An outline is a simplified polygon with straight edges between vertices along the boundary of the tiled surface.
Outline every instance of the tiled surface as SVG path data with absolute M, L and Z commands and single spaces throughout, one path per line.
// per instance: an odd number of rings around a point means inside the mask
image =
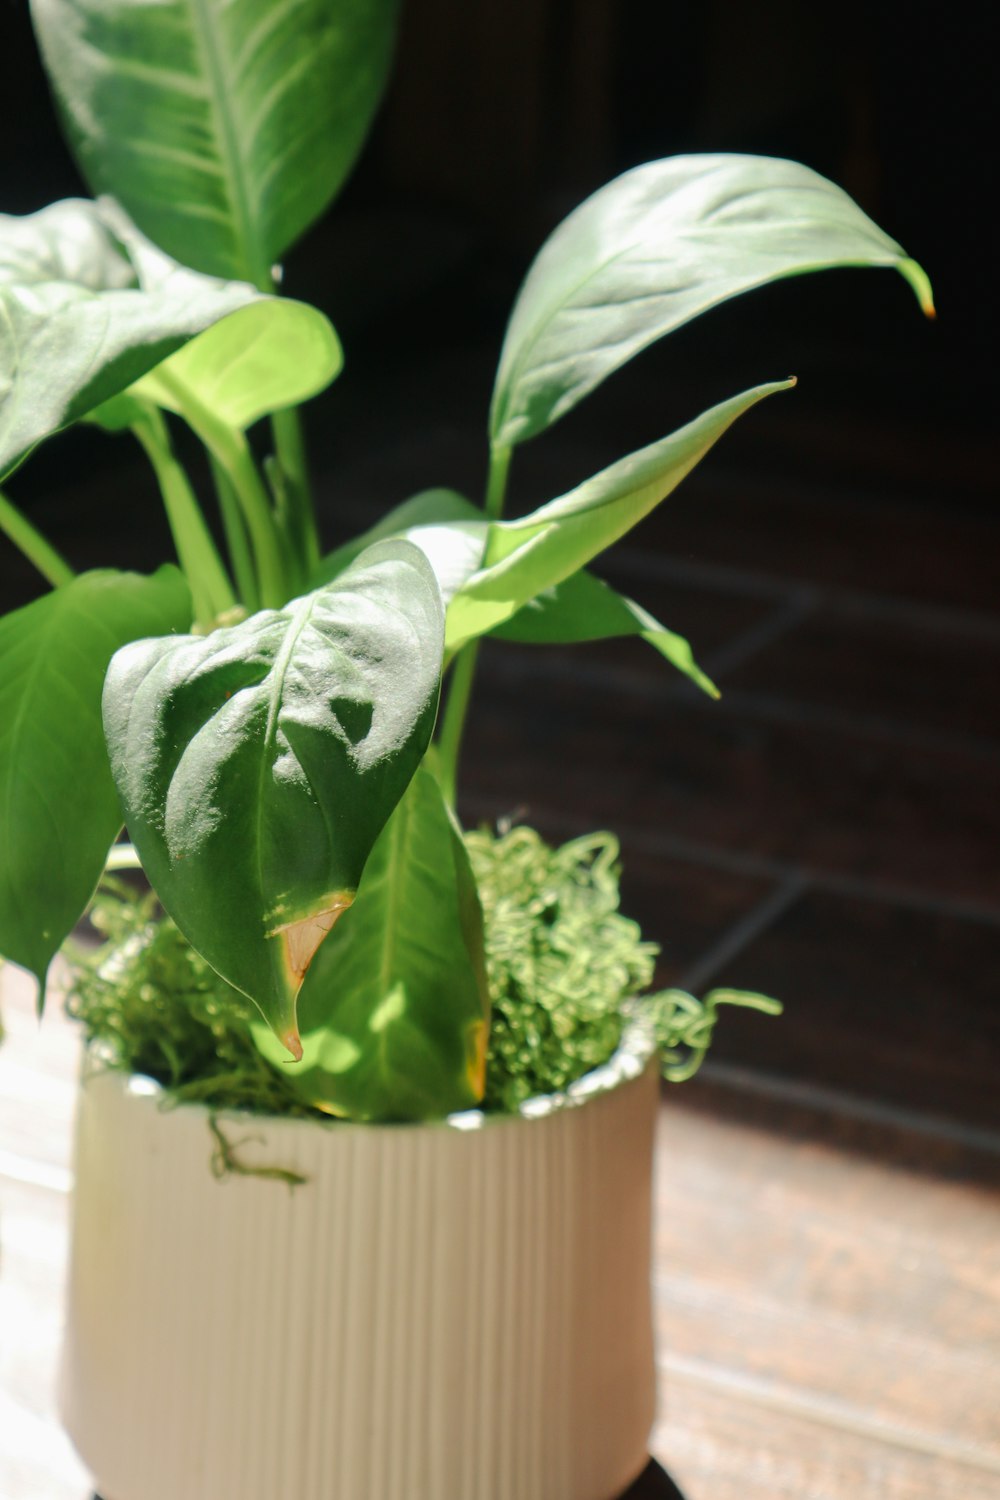
M 1000 974 L 997 963 L 1000 925 L 813 889 L 803 894 L 743 951 L 720 965 L 715 979 L 786 997 L 788 1016 L 769 1024 L 742 1012 L 729 1012 L 719 1026 L 714 1058 L 807 1081 L 996 1130 L 998 1118 L 996 1066 L 1000 1051 Z
M 664 691 L 660 697 L 623 692 L 607 675 L 540 673 L 522 651 L 516 665 L 496 659 L 492 671 L 484 671 L 476 721 L 468 739 L 468 787 L 510 808 L 581 809 L 581 819 L 614 828 L 652 830 L 724 851 L 887 885 L 919 895 L 993 905 L 1000 902 L 1000 758 L 952 745 L 924 744 L 920 737 L 855 728 L 848 718 L 833 714 L 811 718 L 792 701 L 729 700 L 716 704 Z

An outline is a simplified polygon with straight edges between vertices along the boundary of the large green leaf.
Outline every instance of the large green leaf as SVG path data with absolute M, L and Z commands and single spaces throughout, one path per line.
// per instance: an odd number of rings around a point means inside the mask
M 106 733 L 129 832 L 162 903 L 191 942 L 224 978 L 251 998 L 289 1051 L 299 1052 L 295 999 L 311 958 L 342 911 L 352 903 L 366 858 L 429 743 L 437 707 L 443 642 L 443 608 L 435 578 L 421 551 L 404 541 L 377 543 L 333 583 L 277 611 L 266 611 L 202 638 L 135 643 L 112 660 L 104 698 Z
M 252 385 L 259 375 L 254 346 L 240 354 L 237 335 L 242 330 L 271 350 L 286 338 L 301 357 L 301 369 L 293 368 L 295 361 L 278 359 L 264 390 L 264 402 L 285 405 L 320 387 L 340 356 L 333 333 L 322 314 L 297 304 L 260 296 L 247 284 L 222 282 L 180 267 L 143 239 L 114 205 L 71 199 L 22 218 L 0 215 L 0 477 L 10 471 L 37 442 L 115 397 L 206 330 L 212 330 L 204 351 L 185 353 L 180 372 L 194 371 L 204 383 L 206 397 L 215 396 L 242 415 L 254 416 Z M 241 321 L 230 334 L 220 322 L 239 310 Z
M 32 15 L 41 50 L 65 118 L 69 138 L 92 189 L 114 194 L 148 236 L 178 259 L 208 273 L 268 287 L 271 267 L 330 202 L 357 157 L 382 90 L 390 60 L 398 0 L 224 0 L 32 0 Z
M 579 206 L 549 237 L 530 269 L 513 310 L 497 372 L 491 416 L 491 438 L 496 445 L 510 448 L 550 426 L 615 370 L 659 338 L 730 297 L 781 278 L 837 266 L 893 266 L 911 283 L 925 311 L 933 312 L 929 282 L 922 269 L 839 188 L 801 164 L 772 158 L 732 155 L 696 155 L 671 158 L 637 167 L 605 186 Z
M 261 298 L 214 325 L 175 353 L 132 388 L 133 394 L 187 417 L 191 398 L 229 428 L 244 430 L 263 417 L 285 408 L 296 406 L 324 390 L 339 373 L 343 362 L 342 350 L 331 324 L 316 308 L 289 299 Z
M 588 572 L 580 571 L 530 600 L 521 609 L 490 633 L 498 638 L 523 644 L 568 644 L 631 636 L 641 637 L 711 697 L 719 697 L 718 690 L 695 661 L 691 647 L 686 639 L 665 627 L 643 608 Z
M 355 903 L 320 949 L 300 995 L 303 1063 L 286 1075 L 304 1101 L 330 1112 L 356 1119 L 428 1119 L 478 1103 L 483 1093 L 489 1006 L 483 952 L 482 916 L 468 854 L 435 777 L 420 767 L 369 856 Z M 264 1054 L 281 1067 L 280 1047 L 260 1026 L 255 1033 Z
M 672 435 L 622 459 L 563 496 L 520 519 L 491 525 L 482 568 L 459 589 L 448 609 L 446 643 L 451 651 L 471 639 L 494 630 L 532 599 L 564 581 L 615 542 L 670 494 L 738 417 L 764 397 L 792 386 L 793 380 L 755 387 L 713 408 Z
M 107 851 L 121 825 L 121 813 L 108 761 L 101 719 L 101 694 L 108 662 L 119 647 L 138 637 L 188 629 L 191 617 L 190 595 L 179 571 L 166 566 L 150 578 L 107 570 L 88 573 L 0 619 L 0 953 L 32 970 L 42 982 L 53 955 L 77 921 L 99 877 Z

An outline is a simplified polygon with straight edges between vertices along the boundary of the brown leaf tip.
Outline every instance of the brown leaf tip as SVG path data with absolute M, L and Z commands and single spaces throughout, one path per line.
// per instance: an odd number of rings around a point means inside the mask
M 280 1040 L 297 1064 L 303 1058 L 303 1049 L 300 1036 L 297 1027 L 293 1027 L 281 1035 Z
M 353 902 L 353 893 L 342 891 L 329 894 L 324 900 L 329 903 L 319 911 L 274 928 L 268 936 L 280 936 L 283 943 L 285 965 L 295 992 L 301 985 L 316 952 L 340 916 Z

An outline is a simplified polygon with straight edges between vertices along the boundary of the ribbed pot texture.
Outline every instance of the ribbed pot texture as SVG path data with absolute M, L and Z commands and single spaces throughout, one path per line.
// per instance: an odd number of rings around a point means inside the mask
M 210 1113 L 198 1105 L 167 1109 L 151 1081 L 93 1070 L 83 1084 L 78 1117 L 75 1210 L 63 1382 L 64 1421 L 106 1500 L 612 1500 L 644 1468 L 655 1400 L 650 1300 L 650 1188 L 657 1077 L 646 1053 L 634 1053 L 583 1081 L 570 1101 L 538 1101 L 534 1118 L 463 1116 L 432 1126 L 364 1126 L 229 1116 L 219 1122 L 241 1161 L 290 1169 L 308 1180 L 297 1188 L 255 1176 L 213 1176 Z

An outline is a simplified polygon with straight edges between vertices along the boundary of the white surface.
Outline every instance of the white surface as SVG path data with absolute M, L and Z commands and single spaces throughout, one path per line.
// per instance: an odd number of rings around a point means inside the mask
M 309 1179 L 298 1189 L 253 1177 L 213 1178 L 207 1112 L 197 1108 L 167 1111 L 111 1073 L 90 1079 L 81 1102 L 64 1408 L 68 1427 L 107 1500 L 331 1500 L 610 1500 L 644 1467 L 655 1400 L 649 1288 L 651 1151 L 657 1096 L 655 1068 L 615 1088 L 536 1120 L 501 1119 L 480 1128 L 333 1126 L 233 1118 L 224 1126 L 242 1161 L 289 1167 Z

